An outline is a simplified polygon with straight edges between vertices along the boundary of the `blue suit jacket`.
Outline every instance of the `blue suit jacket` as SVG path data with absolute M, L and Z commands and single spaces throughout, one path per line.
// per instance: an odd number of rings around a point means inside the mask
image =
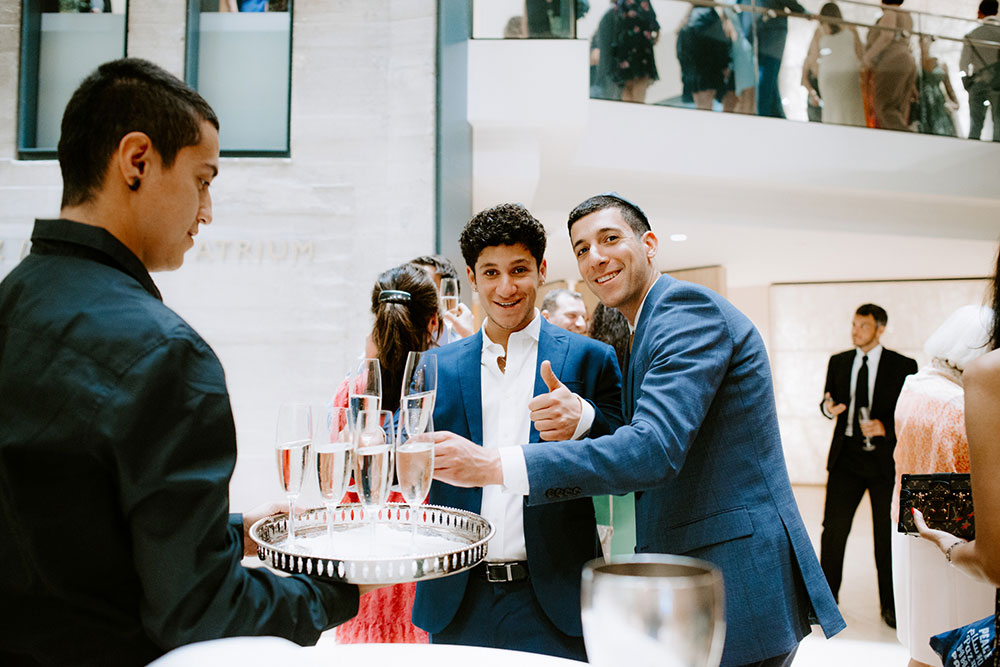
M 523 518 L 525 540 L 531 583 L 536 597 L 548 617 L 564 634 L 581 636 L 580 603 L 580 577 L 583 564 L 600 554 L 592 500 L 580 497 L 575 501 L 545 506 L 525 506 Z M 534 396 L 549 392 L 537 369 L 543 360 L 549 360 L 555 374 L 569 389 L 595 405 L 595 416 L 590 433 L 594 435 L 609 434 L 621 424 L 620 401 L 620 374 L 614 350 L 609 346 L 551 325 L 542 318 L 539 338 Z M 434 412 L 436 430 L 448 430 L 481 444 L 483 440 L 482 424 L 481 371 L 482 331 L 469 337 L 438 349 L 438 391 Z M 418 584 L 413 614 L 414 623 L 432 634 L 442 631 L 452 620 L 465 594 L 469 573 L 465 572 L 434 581 Z M 482 488 L 460 488 L 434 481 L 430 495 L 430 503 L 481 512 Z M 529 441 L 539 443 L 539 434 L 532 424 Z
M 725 582 L 727 631 L 722 665 L 744 665 L 791 651 L 808 631 L 811 607 L 828 637 L 845 627 L 802 522 L 793 497 L 782 452 L 768 360 L 762 339 L 747 318 L 721 296 L 703 287 L 663 276 L 652 286 L 642 308 L 625 377 L 623 402 L 626 424 L 610 436 L 576 442 L 524 448 L 530 486 L 529 505 L 544 504 L 578 491 L 582 495 L 620 494 L 635 490 L 637 551 L 689 555 L 711 561 L 721 568 Z

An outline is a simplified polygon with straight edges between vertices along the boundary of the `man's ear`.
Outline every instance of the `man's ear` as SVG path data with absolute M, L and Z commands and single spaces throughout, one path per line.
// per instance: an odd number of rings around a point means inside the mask
M 136 131 L 123 136 L 116 151 L 113 156 L 114 164 L 112 175 L 120 179 L 131 191 L 136 191 L 140 188 L 142 179 L 149 173 L 149 165 L 154 153 L 151 140 L 145 133 Z
M 654 232 L 650 231 L 645 231 L 640 240 L 645 249 L 645 252 L 648 260 L 652 263 L 652 262 L 656 255 L 658 250 L 658 240 Z
M 539 276 L 539 285 L 544 284 L 546 278 L 547 268 L 547 264 L 545 259 L 543 258 L 538 268 Z
M 467 277 L 473 291 L 475 292 L 479 291 L 477 289 L 475 275 L 474 270 L 470 267 L 466 266 L 467 273 Z

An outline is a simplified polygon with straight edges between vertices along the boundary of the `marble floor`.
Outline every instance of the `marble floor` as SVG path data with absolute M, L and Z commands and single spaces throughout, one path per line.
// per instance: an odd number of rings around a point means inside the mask
M 894 631 L 881 621 L 873 553 L 870 506 L 866 495 L 856 514 L 848 542 L 845 557 L 844 576 L 839 598 L 841 612 L 848 627 L 829 641 L 825 639 L 817 627 L 801 644 L 794 663 L 795 667 L 819 667 L 851 665 L 858 667 L 877 665 L 881 667 L 905 667 L 909 659 L 907 651 L 898 642 Z M 825 490 L 824 486 L 795 486 L 794 492 L 809 535 L 818 555 Z

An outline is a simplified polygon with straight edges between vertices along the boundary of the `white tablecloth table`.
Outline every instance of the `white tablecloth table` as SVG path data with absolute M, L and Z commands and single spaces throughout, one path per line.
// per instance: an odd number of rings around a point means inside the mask
M 301 647 L 284 639 L 273 637 L 237 637 L 203 642 L 182 647 L 168 653 L 152 663 L 150 667 L 218 667 L 222 665 L 286 665 L 290 667 L 316 667 L 320 666 L 355 667 L 359 665 L 379 665 L 386 667 L 579 667 L 581 662 L 539 654 L 498 649 L 451 645 L 385 644 L 344 644 L 322 643 L 313 647 Z

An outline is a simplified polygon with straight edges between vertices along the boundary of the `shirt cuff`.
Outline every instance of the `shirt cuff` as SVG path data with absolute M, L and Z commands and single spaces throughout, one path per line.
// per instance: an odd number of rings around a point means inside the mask
M 822 413 L 826 418 L 830 419 L 834 419 L 836 417 L 835 416 L 828 412 L 825 406 L 825 402 L 820 404 L 820 408 Z
M 577 396 L 581 404 L 582 413 L 573 435 L 571 439 L 575 440 L 580 438 L 588 433 L 593 423 L 595 416 L 595 408 L 587 401 L 578 395 Z
M 519 495 L 529 495 L 529 485 L 525 459 L 521 445 L 498 448 L 503 474 L 503 483 L 502 487 L 504 492 Z

